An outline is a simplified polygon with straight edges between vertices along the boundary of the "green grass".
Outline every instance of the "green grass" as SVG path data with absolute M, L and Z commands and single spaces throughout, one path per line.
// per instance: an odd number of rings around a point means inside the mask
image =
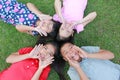
M 119 6 L 120 4 L 120 0 L 89 0 L 88 3 L 88 5 L 85 11 L 85 15 L 93 11 L 96 11 L 98 15 L 97 16 L 97 17 L 93 22 L 86 26 L 84 31 L 79 34 L 76 34 L 75 37 L 75 44 L 80 45 L 78 46 L 89 45 L 94 45 L 99 46 L 103 49 L 106 49 L 112 51 L 115 55 L 115 59 L 114 57 L 113 62 L 120 64 L 120 43 L 120 10 Z M 5 62 L 6 57 L 11 54 L 11 53 L 16 51 L 20 48 L 28 46 L 34 46 L 37 37 L 35 37 L 22 33 L 18 32 L 13 26 L 5 23 L 1 21 L 0 22 L 0 71 L 8 67 L 10 65 Z M 54 12 L 54 8 L 53 4 L 54 0 L 17 0 L 23 3 L 31 2 L 35 4 L 42 12 L 48 14 L 53 15 L 55 11 Z M 48 80 L 59 80 L 57 75 L 56 74 L 54 70 L 51 71 L 51 72 Z M 68 64 L 66 68 L 65 67 L 65 72 L 66 72 L 68 68 Z M 67 79 L 69 80 L 68 76 L 66 74 Z

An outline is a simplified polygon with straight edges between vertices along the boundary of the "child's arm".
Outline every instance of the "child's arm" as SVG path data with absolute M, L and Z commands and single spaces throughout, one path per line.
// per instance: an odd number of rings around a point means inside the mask
M 92 12 L 90 13 L 85 17 L 81 20 L 79 21 L 74 22 L 73 26 L 80 24 L 84 24 L 82 25 L 85 26 L 89 23 L 94 20 L 97 15 L 97 13 L 96 12 Z
M 41 36 L 45 35 L 43 36 L 47 36 L 47 33 L 39 28 L 39 26 L 35 27 L 33 27 L 25 25 L 16 25 L 16 29 L 20 32 L 26 33 L 32 35 L 33 35 L 32 32 L 33 31 L 37 31 Z
M 47 58 L 42 61 L 39 57 L 39 68 L 38 69 L 33 76 L 31 80 L 39 80 L 39 78 L 44 68 L 45 68 L 52 63 L 53 59 L 53 57 L 49 57 L 51 56 L 47 57 L 45 57 Z
M 48 15 L 44 14 L 39 10 L 35 7 L 35 5 L 31 3 L 27 3 L 27 6 L 29 9 L 31 11 L 35 14 L 41 19 L 39 20 L 46 20 L 44 19 L 48 20 L 52 19 L 52 17 Z
M 61 3 L 61 1 L 59 0 L 55 0 L 54 4 L 55 10 L 58 15 L 60 18 L 63 24 L 65 22 L 64 17 L 62 15 L 61 6 L 62 8 Z
M 93 53 L 89 53 L 80 48 L 76 46 L 74 46 L 77 51 L 79 51 L 79 55 L 83 58 L 93 58 L 106 60 L 115 58 L 114 57 L 114 54 L 110 51 L 106 50 L 102 50 L 102 49 L 98 51 Z
M 6 62 L 9 63 L 13 63 L 17 62 L 30 58 L 38 58 L 38 53 L 40 49 L 42 46 L 43 45 L 37 45 L 39 46 L 35 46 L 30 53 L 22 54 L 20 56 L 19 52 L 17 52 L 13 53 L 6 58 Z
M 76 71 L 77 71 L 80 78 L 80 80 L 89 80 L 87 76 L 84 72 L 80 66 L 79 62 L 78 62 L 74 60 L 72 60 L 67 57 L 67 59 L 69 63 L 70 66 L 74 67 Z

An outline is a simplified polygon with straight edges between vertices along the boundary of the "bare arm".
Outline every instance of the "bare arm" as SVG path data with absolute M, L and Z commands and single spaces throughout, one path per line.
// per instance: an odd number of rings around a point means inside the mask
M 79 55 L 83 58 L 88 57 L 86 58 L 91 58 L 102 59 L 106 60 L 115 58 L 114 57 L 114 54 L 111 52 L 107 50 L 101 50 L 103 49 L 99 50 L 100 51 L 92 54 L 91 54 L 87 52 L 76 46 L 74 46 L 77 51 L 79 51 Z
M 6 62 L 9 63 L 13 63 L 17 62 L 30 58 L 38 58 L 40 56 L 38 55 L 40 50 L 42 49 L 39 49 L 43 46 L 39 44 L 39 45 L 34 47 L 32 51 L 28 54 L 27 53 L 25 54 L 20 55 L 19 52 L 17 52 L 13 53 L 6 58 Z
M 29 26 L 25 25 L 16 25 L 16 29 L 20 32 L 25 33 L 32 35 L 33 35 L 32 32 L 32 31 L 36 31 L 34 27 Z M 37 32 L 38 32 L 38 31 L 37 30 Z
M 39 78 L 43 70 L 43 68 L 38 68 L 38 69 L 33 76 L 31 80 L 39 80 Z
M 42 61 L 39 57 L 39 68 L 38 69 L 33 76 L 31 80 L 39 80 L 39 78 L 44 68 L 51 64 L 53 60 L 53 57 L 47 56 L 45 57 L 47 58 Z
M 34 27 L 33 27 L 25 25 L 16 25 L 16 29 L 20 32 L 26 33 L 32 35 L 33 35 L 32 32 L 33 31 L 37 31 L 41 36 L 45 35 L 43 36 L 47 36 L 47 33 L 45 31 L 41 30 L 42 29 L 38 27 L 40 26 Z
M 79 62 L 78 62 L 74 60 L 72 60 L 67 57 L 67 59 L 69 63 L 69 65 L 75 68 L 78 73 L 78 74 L 80 78 L 80 80 L 89 80 L 87 76 L 84 72 L 80 66 Z
M 84 26 L 88 24 L 90 22 L 94 20 L 97 15 L 97 13 L 96 12 L 92 12 L 90 13 L 81 20 L 80 21 L 76 21 L 74 24 L 74 25 L 83 24 Z
M 20 32 L 28 33 L 26 32 L 30 31 L 34 31 L 35 29 L 36 28 L 25 25 L 16 25 L 16 29 Z
M 37 9 L 34 4 L 30 3 L 27 3 L 27 7 L 30 8 L 28 9 L 37 15 L 39 18 L 40 13 L 41 14 L 43 13 Z
M 40 20 L 48 20 L 52 19 L 52 17 L 48 15 L 44 14 L 39 10 L 37 9 L 39 8 L 35 7 L 35 5 L 31 3 L 27 3 L 27 7 L 30 8 L 28 9 L 38 16 Z
M 21 55 L 20 56 L 18 52 L 14 52 L 16 53 L 13 53 L 9 56 L 6 58 L 6 62 L 9 63 L 13 63 L 21 61 L 25 59 L 29 58 L 28 54 Z
M 55 0 L 54 4 L 55 10 L 58 15 L 63 23 L 65 22 L 64 17 L 62 15 L 61 7 L 62 7 L 61 5 L 61 1 L 59 0 Z
M 87 55 L 89 59 L 90 58 L 103 59 L 113 59 L 114 58 L 114 54 L 112 52 L 105 50 L 101 50 L 98 52 L 93 54 L 89 54 Z
M 78 73 L 80 77 L 80 80 L 89 80 L 85 73 L 83 71 L 81 67 L 80 66 L 76 68 L 75 68 Z

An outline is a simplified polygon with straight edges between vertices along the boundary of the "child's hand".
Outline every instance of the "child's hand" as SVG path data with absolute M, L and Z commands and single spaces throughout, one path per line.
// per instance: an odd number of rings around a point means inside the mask
M 68 62 L 70 66 L 75 67 L 73 68 L 78 68 L 79 66 L 79 62 L 69 58 L 69 57 L 66 56 Z
M 43 46 L 44 45 L 40 44 L 38 46 L 37 44 L 29 54 L 29 57 L 32 58 L 39 58 L 40 51 Z
M 87 58 L 88 57 L 88 53 L 86 52 L 80 48 L 74 45 L 75 46 L 73 46 L 75 50 L 79 51 L 79 54 L 81 58 Z
M 49 65 L 53 63 L 52 62 L 55 60 L 52 58 L 55 58 L 49 55 L 47 55 L 44 60 L 41 60 L 41 58 L 39 58 L 39 68 L 42 68 L 43 69 Z
M 40 26 L 43 24 L 41 23 L 42 24 L 33 29 L 36 31 L 42 36 L 47 36 L 47 32 L 46 32 L 42 30 L 41 30 Z

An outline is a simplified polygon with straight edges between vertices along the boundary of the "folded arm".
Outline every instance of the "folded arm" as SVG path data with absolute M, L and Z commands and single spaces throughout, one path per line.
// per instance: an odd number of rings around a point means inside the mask
M 79 55 L 83 58 L 91 58 L 102 59 L 106 60 L 115 58 L 114 57 L 114 55 L 111 51 L 100 49 L 100 50 L 93 53 L 91 53 L 87 52 L 80 48 L 76 46 L 74 46 L 77 51 L 79 51 Z
M 83 26 L 85 26 L 96 18 L 97 14 L 96 12 L 92 12 L 90 13 L 81 20 L 79 21 L 74 22 L 74 23 L 73 27 L 74 25 L 83 24 Z
M 109 59 L 113 59 L 114 58 L 114 54 L 111 52 L 107 50 L 100 50 L 100 51 L 93 54 L 89 54 L 87 55 L 89 59 L 90 58 L 103 59 L 108 60 Z

